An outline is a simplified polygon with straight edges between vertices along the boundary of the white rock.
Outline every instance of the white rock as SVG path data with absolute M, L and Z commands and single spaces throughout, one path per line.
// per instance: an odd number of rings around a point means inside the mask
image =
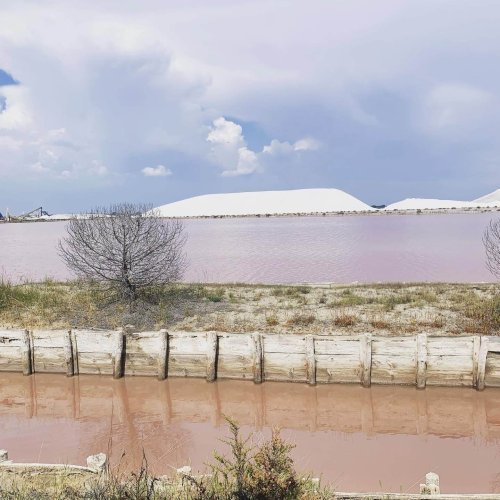
M 106 454 L 102 453 L 101 453 L 87 457 L 87 467 L 93 469 L 97 471 L 104 471 L 107 465 L 107 458 Z
M 176 470 L 177 474 L 184 476 L 191 476 L 192 472 L 192 468 L 191 467 L 186 465 L 186 466 L 181 467 Z

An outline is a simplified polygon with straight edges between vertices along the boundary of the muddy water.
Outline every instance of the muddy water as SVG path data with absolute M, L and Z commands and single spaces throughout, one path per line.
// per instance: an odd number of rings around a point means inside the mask
M 481 393 L 470 389 L 434 388 L 418 391 L 413 388 L 379 386 L 366 389 L 355 386 L 330 385 L 313 388 L 304 385 L 267 382 L 261 385 L 237 381 L 221 381 L 211 384 L 195 379 L 172 379 L 164 382 L 143 378 L 112 379 L 108 377 L 86 376 L 67 378 L 60 375 L 38 375 L 30 377 L 5 373 L 0 375 L 0 447 L 8 450 L 12 459 L 18 461 L 84 463 L 86 456 L 101 451 L 107 452 L 115 465 L 120 463 L 122 468 L 133 468 L 139 464 L 144 450 L 151 468 L 157 473 L 170 473 L 174 467 L 190 464 L 196 469 L 202 468 L 214 448 L 225 449 L 217 440 L 227 433 L 223 415 L 230 415 L 239 421 L 245 433 L 252 432 L 257 441 L 268 435 L 273 426 L 281 426 L 284 436 L 298 445 L 293 453 L 299 470 L 320 474 L 340 490 L 376 491 L 385 490 L 415 492 L 425 473 L 432 470 L 440 474 L 443 492 L 500 492 L 500 390 L 487 390 Z
M 492 281 L 493 277 L 485 267 L 482 234 L 489 221 L 498 215 L 490 213 L 480 214 L 465 214 L 322 217 L 302 217 L 187 220 L 185 224 L 188 235 L 186 250 L 189 264 L 185 277 L 185 281 L 276 283 L 311 282 L 336 282 L 340 283 L 390 281 L 474 282 Z M 65 222 L 48 223 L 0 224 L 0 273 L 15 281 L 26 279 L 40 280 L 48 276 L 62 280 L 71 276 L 57 254 L 57 243 L 65 234 Z

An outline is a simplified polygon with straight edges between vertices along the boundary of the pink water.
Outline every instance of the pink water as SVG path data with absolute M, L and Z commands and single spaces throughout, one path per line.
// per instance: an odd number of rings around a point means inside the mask
M 189 239 L 186 248 L 189 265 L 185 281 L 287 283 L 296 282 L 385 282 L 392 281 L 471 282 L 492 281 L 493 277 L 485 267 L 482 234 L 489 221 L 498 215 L 490 213 L 462 214 L 377 216 L 254 218 L 187 220 L 185 224 Z M 0 272 L 12 280 L 53 278 L 64 279 L 70 276 L 57 254 L 57 242 L 65 233 L 65 222 L 50 223 L 0 224 Z
M 488 389 L 483 392 L 458 388 L 431 388 L 421 391 L 408 387 L 381 386 L 364 389 L 358 386 L 329 385 L 314 387 L 299 384 L 267 382 L 259 386 L 247 381 L 219 381 L 214 383 L 193 379 L 172 379 L 160 382 L 151 378 L 129 378 L 114 380 L 109 377 L 87 376 L 68 378 L 62 375 L 38 375 L 27 377 L 17 374 L 2 373 L 0 377 L 0 448 L 7 449 L 12 460 L 84 464 L 86 456 L 102 451 L 109 454 L 114 465 L 121 463 L 122 469 L 132 469 L 140 465 L 144 449 L 150 468 L 157 474 L 171 473 L 174 468 L 189 464 L 196 470 L 202 470 L 211 457 L 213 449 L 226 450 L 219 440 L 227 435 L 224 414 L 239 420 L 245 435 L 252 431 L 256 442 L 268 437 L 273 426 L 280 426 L 284 437 L 297 445 L 293 453 L 298 470 L 313 472 L 342 491 L 373 491 L 416 492 L 426 473 L 432 470 L 440 475 L 442 492 L 500 492 L 500 390 Z

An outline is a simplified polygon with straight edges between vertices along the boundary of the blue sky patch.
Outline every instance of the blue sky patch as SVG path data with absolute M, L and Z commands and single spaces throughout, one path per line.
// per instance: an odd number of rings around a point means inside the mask
M 14 79 L 9 73 L 5 71 L 0 68 L 0 86 L 12 85 L 16 85 L 20 83 Z

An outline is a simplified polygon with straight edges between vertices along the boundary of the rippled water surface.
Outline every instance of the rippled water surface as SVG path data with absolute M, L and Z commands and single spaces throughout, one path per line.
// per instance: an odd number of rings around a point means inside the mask
M 484 265 L 484 253 L 481 240 L 484 229 L 495 213 L 480 214 L 461 214 L 377 216 L 252 218 L 187 220 L 185 224 L 189 238 L 186 248 L 189 264 L 184 280 L 191 281 L 284 283 L 299 282 L 316 282 L 441 281 L 468 282 L 491 281 L 492 277 Z M 57 254 L 57 242 L 65 233 L 65 222 L 47 223 L 0 224 L 0 272 L 13 280 L 53 277 L 59 279 L 68 278 L 69 274 Z
M 86 456 L 101 451 L 108 453 L 114 465 L 132 469 L 141 464 L 143 449 L 153 472 L 160 474 L 171 473 L 172 468 L 190 464 L 199 471 L 210 458 L 213 449 L 226 450 L 218 440 L 227 435 L 224 414 L 239 420 L 245 435 L 253 431 L 255 441 L 268 437 L 273 426 L 280 426 L 284 437 L 297 444 L 292 454 L 300 471 L 313 471 L 342 491 L 390 491 L 416 492 L 426 473 L 432 470 L 440 475 L 442 492 L 500 492 L 500 389 L 487 389 L 483 392 L 458 388 L 428 388 L 422 391 L 409 387 L 380 386 L 367 389 L 358 386 L 327 385 L 312 387 L 301 384 L 267 382 L 259 386 L 247 381 L 220 381 L 212 383 L 197 379 L 171 379 L 160 382 L 155 379 L 130 377 L 114 381 L 111 377 L 83 376 L 68 378 L 62 375 L 39 374 L 28 377 L 17 374 L 1 373 L 0 378 L 0 447 L 8 450 L 11 459 L 18 461 L 84 463 Z

